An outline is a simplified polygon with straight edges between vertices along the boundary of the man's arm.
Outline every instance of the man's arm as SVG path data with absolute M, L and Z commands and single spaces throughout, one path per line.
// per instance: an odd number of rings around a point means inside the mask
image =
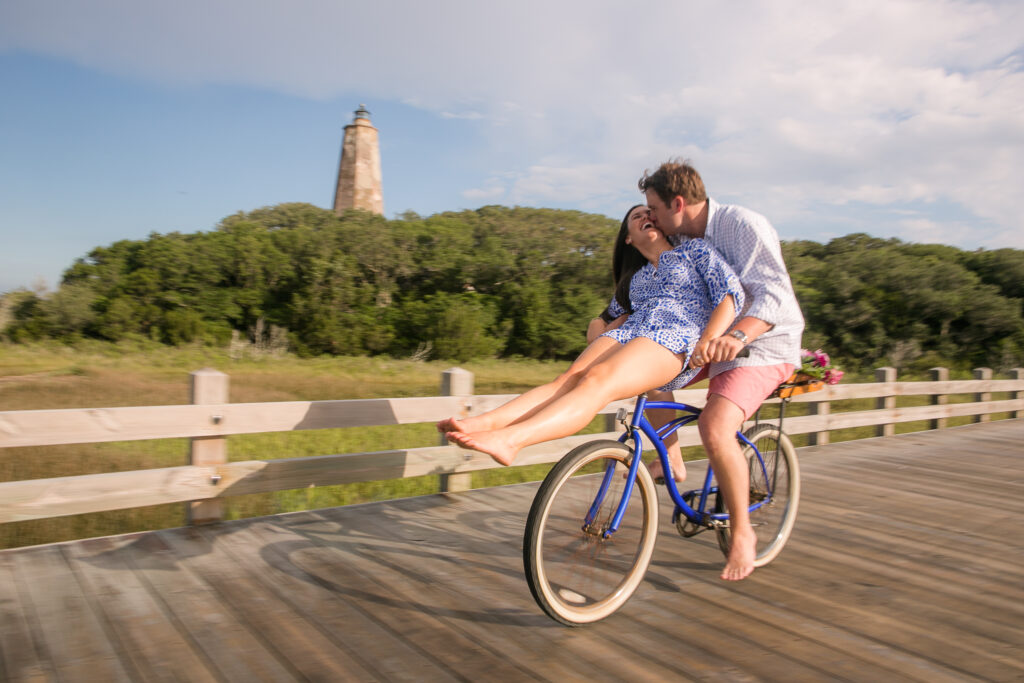
M 781 250 L 776 233 L 766 219 L 758 214 L 748 214 L 747 221 L 724 223 L 716 233 L 714 243 L 733 267 L 749 296 L 744 317 L 731 328 L 745 335 L 746 340 L 731 336 L 721 336 L 711 342 L 707 351 L 711 360 L 716 362 L 733 360 L 740 350 L 768 331 L 774 328 L 786 301 L 793 298 L 789 275 L 782 258 Z
M 733 360 L 741 350 L 759 336 L 770 330 L 773 326 L 757 318 L 747 316 L 740 320 L 732 329 L 743 333 L 748 338 L 744 341 L 730 334 L 710 339 L 707 344 L 707 348 L 702 352 L 705 362 L 720 362 Z

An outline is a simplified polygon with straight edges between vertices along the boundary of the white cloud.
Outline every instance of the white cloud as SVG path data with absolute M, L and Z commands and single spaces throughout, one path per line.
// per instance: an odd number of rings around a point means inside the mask
M 467 199 L 475 201 L 481 201 L 493 203 L 497 202 L 505 198 L 507 190 L 502 184 L 492 183 L 483 187 L 466 189 L 460 194 Z
M 98 0 L 88 3 L 6 0 L 0 8 L 0 50 L 20 49 L 70 59 L 88 67 L 175 86 L 238 83 L 320 100 L 345 94 L 407 102 L 444 118 L 464 119 L 482 127 L 493 180 L 462 192 L 467 199 L 541 205 L 568 204 L 617 215 L 634 196 L 639 171 L 673 155 L 691 157 L 707 178 L 710 191 L 752 206 L 778 222 L 811 222 L 815 211 L 850 212 L 858 204 L 892 208 L 950 201 L 982 225 L 975 233 L 979 244 L 1018 244 L 1024 196 L 1017 187 L 1024 176 L 1024 76 L 1021 57 L 1024 15 L 1021 3 L 912 0 L 823 1 L 761 0 L 742 4 L 648 0 L 628 4 L 606 0 L 463 2 L 454 0 L 339 3 L 332 0 L 183 0 L 173 3 Z M 892 226 L 908 239 L 961 230 L 963 220 L 932 215 L 915 222 L 893 220 Z

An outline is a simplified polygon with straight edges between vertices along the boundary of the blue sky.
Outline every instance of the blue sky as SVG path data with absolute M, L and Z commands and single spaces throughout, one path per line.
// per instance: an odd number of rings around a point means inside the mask
M 154 233 L 211 231 L 224 216 L 286 201 L 331 205 L 342 132 L 358 105 L 365 102 L 380 133 L 386 215 L 412 210 L 422 215 L 496 204 L 578 209 L 618 218 L 639 196 L 635 188 L 639 173 L 671 156 L 689 157 L 701 171 L 713 197 L 753 208 L 768 216 L 784 239 L 826 240 L 854 232 L 975 249 L 1024 246 L 1024 2 L 750 0 L 742 3 L 682 0 L 463 1 L 195 0 L 161 3 L 132 0 L 1 0 L 0 16 L 0 292 L 40 285 L 55 289 L 62 271 L 97 246 Z

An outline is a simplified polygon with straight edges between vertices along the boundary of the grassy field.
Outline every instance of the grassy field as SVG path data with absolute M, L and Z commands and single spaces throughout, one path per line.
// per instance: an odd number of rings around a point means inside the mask
M 382 358 L 327 358 L 304 359 L 202 348 L 171 348 L 141 343 L 130 345 L 82 343 L 74 347 L 59 345 L 0 345 L 0 410 L 19 410 L 180 404 L 189 402 L 189 372 L 211 366 L 230 375 L 230 403 L 423 396 L 439 395 L 440 374 L 454 364 L 449 362 L 419 362 Z M 0 449 L 0 482 L 176 466 L 187 463 L 187 439 Z M 254 460 L 419 447 L 438 443 L 432 423 L 381 427 L 230 436 L 227 449 L 231 460 Z M 176 504 L 0 525 L 0 548 L 183 525 L 184 506 Z M 225 515 L 229 519 L 435 493 L 440 482 L 434 476 L 234 497 L 225 501 Z M 476 394 L 517 393 L 554 377 L 566 363 L 523 360 L 487 360 L 461 365 L 474 373 Z M 474 488 L 542 479 L 550 465 L 497 469 L 473 473 Z M 874 407 L 871 400 L 834 402 L 833 413 Z M 833 432 L 833 442 L 874 435 L 872 428 Z M 901 432 L 928 428 L 926 424 L 912 423 L 897 426 Z M 900 405 L 926 404 L 926 397 L 908 397 Z M 704 457 L 699 447 L 687 451 L 687 458 Z M 587 431 L 602 431 L 603 419 L 597 419 Z M 805 412 L 806 406 L 792 405 L 790 415 Z M 807 437 L 795 437 L 801 446 Z M 965 396 L 949 400 L 971 400 Z

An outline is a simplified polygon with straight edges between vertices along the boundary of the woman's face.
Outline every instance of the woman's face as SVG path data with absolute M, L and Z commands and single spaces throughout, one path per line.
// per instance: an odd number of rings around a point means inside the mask
M 626 243 L 637 245 L 655 241 L 661 234 L 651 221 L 649 209 L 643 205 L 635 208 L 631 211 L 627 220 L 627 227 L 628 235 Z

